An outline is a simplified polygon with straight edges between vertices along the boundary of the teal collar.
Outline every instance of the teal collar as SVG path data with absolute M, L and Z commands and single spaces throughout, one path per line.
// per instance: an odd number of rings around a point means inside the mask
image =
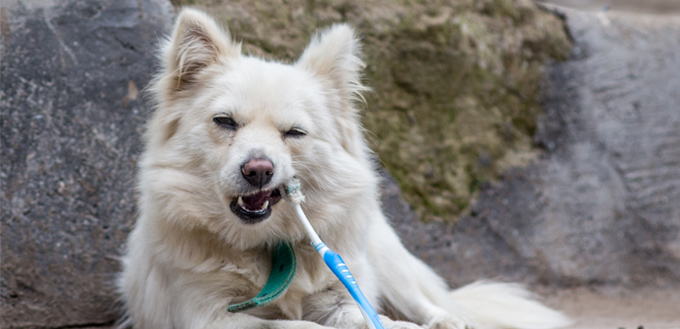
M 297 263 L 295 253 L 291 245 L 285 242 L 281 242 L 272 252 L 272 269 L 267 282 L 260 292 L 253 298 L 247 301 L 241 303 L 230 305 L 227 310 L 232 313 L 239 312 L 262 306 L 271 302 L 282 294 L 289 286 L 296 272 Z

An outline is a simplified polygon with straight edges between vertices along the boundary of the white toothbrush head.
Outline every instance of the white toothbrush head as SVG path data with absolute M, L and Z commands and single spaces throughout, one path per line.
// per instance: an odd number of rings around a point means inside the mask
M 287 201 L 297 205 L 305 201 L 305 198 L 301 191 L 301 183 L 297 178 L 293 177 L 283 186 L 284 192 L 284 196 Z

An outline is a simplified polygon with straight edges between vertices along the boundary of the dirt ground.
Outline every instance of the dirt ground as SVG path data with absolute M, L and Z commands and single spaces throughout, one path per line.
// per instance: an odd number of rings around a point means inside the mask
M 587 288 L 579 288 L 543 293 L 544 301 L 549 305 L 561 310 L 572 318 L 575 322 L 571 328 L 578 329 L 680 329 L 680 297 L 679 288 L 670 289 L 661 289 L 638 291 L 634 293 L 617 291 L 595 290 Z

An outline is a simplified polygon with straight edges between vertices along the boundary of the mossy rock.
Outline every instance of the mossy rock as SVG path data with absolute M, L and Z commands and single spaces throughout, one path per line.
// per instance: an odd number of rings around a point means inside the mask
M 207 10 L 228 26 L 234 37 L 243 41 L 245 51 L 264 57 L 295 61 L 316 29 L 338 22 L 347 22 L 355 26 L 363 39 L 366 68 L 365 83 L 375 91 L 368 94 L 364 120 L 372 147 L 378 154 L 383 164 L 398 181 L 405 197 L 424 220 L 452 221 L 465 211 L 481 185 L 494 180 L 511 167 L 526 165 L 538 152 L 532 141 L 537 117 L 541 112 L 538 96 L 547 59 L 563 59 L 569 52 L 570 42 L 559 17 L 542 10 L 529 0 L 393 1 L 381 0 L 355 1 L 254 1 L 176 0 L 175 5 L 193 5 Z

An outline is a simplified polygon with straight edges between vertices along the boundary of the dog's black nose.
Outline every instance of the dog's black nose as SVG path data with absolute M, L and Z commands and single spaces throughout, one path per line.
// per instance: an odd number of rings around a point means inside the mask
M 272 162 L 268 159 L 256 158 L 252 158 L 241 166 L 242 175 L 247 182 L 254 186 L 260 188 L 270 182 L 272 177 L 274 173 L 274 167 Z

